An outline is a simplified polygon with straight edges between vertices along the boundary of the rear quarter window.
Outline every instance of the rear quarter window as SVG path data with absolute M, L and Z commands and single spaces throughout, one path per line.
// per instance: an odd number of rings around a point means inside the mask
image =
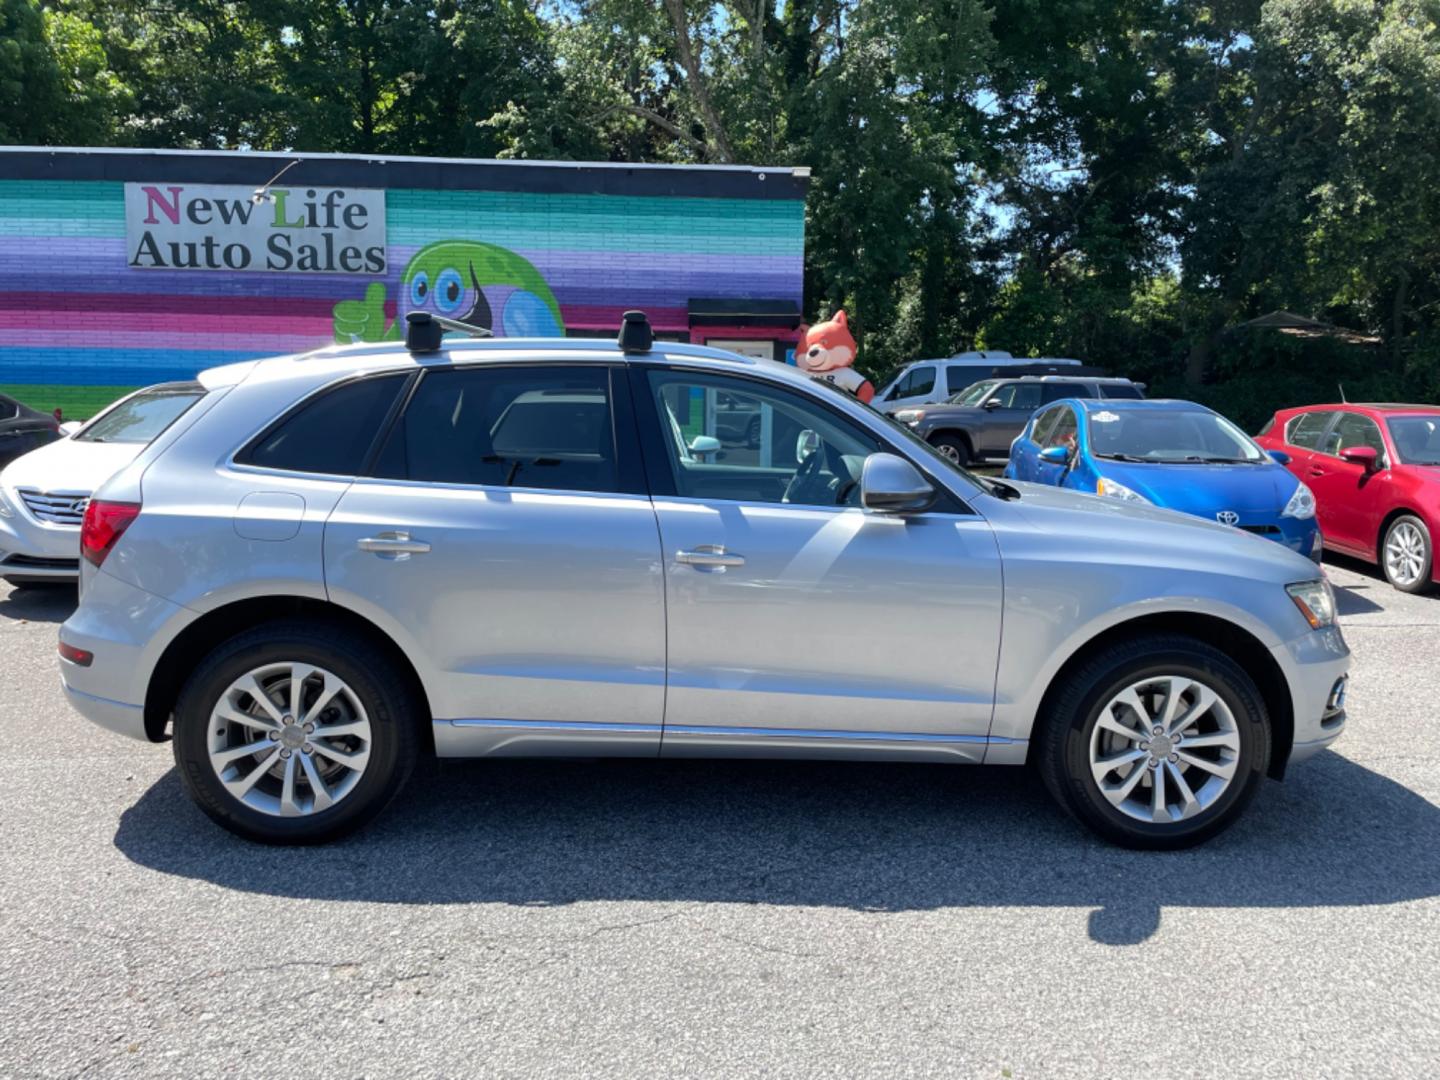
M 1316 449 L 1324 432 L 1329 425 L 1333 416 L 1333 412 L 1307 412 L 1294 417 L 1287 423 L 1285 431 L 1285 440 L 1287 444 L 1308 449 Z
M 1102 395 L 1107 398 L 1124 399 L 1143 399 L 1143 394 L 1137 386 L 1121 384 L 1111 385 L 1107 384 L 1101 387 Z
M 408 372 L 349 381 L 312 397 L 260 436 L 235 459 L 242 464 L 295 472 L 345 476 L 357 476 L 364 470 L 367 457 L 396 398 L 408 377 Z

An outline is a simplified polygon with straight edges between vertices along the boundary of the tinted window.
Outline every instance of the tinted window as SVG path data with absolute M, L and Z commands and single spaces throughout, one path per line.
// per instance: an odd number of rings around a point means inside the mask
M 1367 447 L 1376 450 L 1378 463 L 1383 467 L 1385 462 L 1385 446 L 1377 424 L 1368 417 L 1352 413 L 1343 413 L 1325 439 L 1323 452 L 1338 456 L 1343 450 L 1358 447 Z
M 1043 402 L 1048 403 L 1065 398 L 1093 398 L 1095 394 L 1089 385 L 1075 383 L 1046 383 L 1043 388 Z
M 1030 383 L 1011 383 L 1000 386 L 990 400 L 997 400 L 1002 408 L 1033 410 L 1041 405 L 1042 384 L 1035 382 Z
M 311 399 L 261 438 L 240 460 L 247 464 L 290 471 L 347 476 L 362 473 L 367 455 L 406 376 L 399 374 L 348 382 Z
M 859 481 L 866 457 L 882 447 L 877 439 L 819 403 L 789 391 L 749 381 L 685 372 L 654 371 L 648 375 L 677 495 L 700 499 L 820 506 L 859 506 Z M 762 419 L 760 436 L 753 445 L 735 438 L 717 405 L 720 396 L 745 405 L 745 411 Z M 715 439 L 723 449 L 705 451 L 697 439 Z
M 982 369 L 967 365 L 955 365 L 945 368 L 946 387 L 945 391 L 947 395 L 956 395 L 973 385 L 976 376 Z
M 19 414 L 19 408 L 17 403 L 6 397 L 0 396 L 0 421 L 8 420 L 16 418 Z
M 1139 387 L 1133 384 L 1101 384 L 1099 388 L 1102 396 L 1107 398 L 1128 399 L 1143 399 L 1143 394 Z
M 910 377 L 910 383 L 903 396 L 917 396 L 930 393 L 934 389 L 936 376 L 936 369 L 932 366 L 927 366 L 914 371 Z
M 1408 464 L 1421 464 L 1440 465 L 1440 414 L 1426 416 L 1397 416 L 1388 418 L 1387 422 L 1401 462 Z
M 1318 447 L 1320 438 L 1334 415 L 1330 412 L 1309 412 L 1292 419 L 1287 425 L 1287 433 L 1286 442 L 1291 445 L 1304 448 L 1314 449 Z
M 607 367 L 534 367 L 492 367 L 427 371 L 389 437 L 373 471 L 377 476 L 440 483 L 585 491 L 615 491 L 617 480 L 616 455 Z
M 141 392 L 132 396 L 101 415 L 75 436 L 76 441 L 148 444 L 204 394 L 204 389 L 197 385 L 183 390 L 172 389 Z

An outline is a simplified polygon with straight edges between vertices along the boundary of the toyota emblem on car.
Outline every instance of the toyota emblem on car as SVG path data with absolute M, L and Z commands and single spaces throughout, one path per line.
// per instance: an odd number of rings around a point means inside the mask
M 1223 510 L 1216 513 L 1216 518 L 1219 523 L 1229 526 L 1235 526 L 1239 521 L 1239 514 L 1231 510 Z

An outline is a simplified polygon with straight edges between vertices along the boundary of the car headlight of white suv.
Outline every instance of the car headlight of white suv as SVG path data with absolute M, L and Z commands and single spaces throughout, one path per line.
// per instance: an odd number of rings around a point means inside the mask
M 1300 482 L 1281 513 L 1281 516 L 1299 519 L 1309 519 L 1314 517 L 1316 512 L 1316 503 L 1311 489 L 1304 483 Z

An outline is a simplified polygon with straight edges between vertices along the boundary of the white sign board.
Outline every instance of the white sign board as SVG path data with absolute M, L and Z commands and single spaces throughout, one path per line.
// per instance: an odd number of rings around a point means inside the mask
M 236 185 L 125 183 L 127 265 L 136 269 L 256 271 L 380 275 L 387 271 L 384 191 L 371 189 L 304 187 L 270 188 L 257 197 L 256 188 Z

